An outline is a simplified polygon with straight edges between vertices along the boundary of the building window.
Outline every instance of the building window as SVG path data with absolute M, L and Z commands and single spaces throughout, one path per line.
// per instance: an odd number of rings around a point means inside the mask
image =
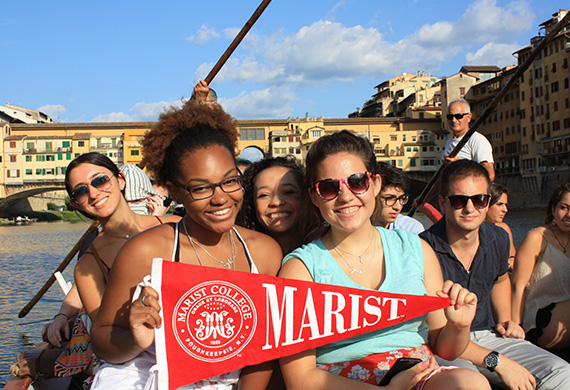
M 32 156 L 27 155 L 26 157 L 25 155 L 25 161 L 27 162 L 31 162 L 32 160 Z
M 15 155 L 10 155 L 10 162 L 17 162 L 17 156 Z
M 40 168 L 36 169 L 35 174 L 37 175 L 41 175 L 42 173 L 42 169 L 38 169 Z
M 26 145 L 26 149 L 30 150 L 33 149 L 34 149 L 34 143 L 32 142 L 27 142 Z
M 19 178 L 20 176 L 20 171 L 16 169 L 10 169 L 12 170 L 7 170 L 7 177 L 10 178 Z
M 397 141 L 397 136 L 390 136 L 390 140 L 393 141 Z
M 32 169 L 26 169 L 25 171 L 25 175 L 32 175 L 33 171 Z
M 62 147 L 66 148 L 70 147 L 70 141 L 62 141 Z
M 66 160 L 71 160 L 71 153 L 67 153 L 66 156 Z
M 398 159 L 398 167 L 402 167 L 403 165 L 403 161 L 402 159 Z
M 265 138 L 265 129 L 263 128 L 243 128 L 245 129 L 240 129 L 240 140 L 264 140 Z
M 54 156 L 55 155 L 46 155 L 46 161 L 55 161 Z
M 85 142 L 83 141 L 78 141 L 78 147 L 83 147 L 85 146 Z
M 138 156 L 139 154 L 139 150 L 137 149 L 133 149 L 130 151 L 130 155 L 133 156 Z
M 322 131 L 320 130 L 312 130 L 311 132 L 311 136 L 314 138 L 318 138 L 322 136 Z

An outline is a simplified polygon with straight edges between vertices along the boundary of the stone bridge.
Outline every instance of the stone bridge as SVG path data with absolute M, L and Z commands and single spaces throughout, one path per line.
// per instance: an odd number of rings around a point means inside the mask
M 38 208 L 42 209 L 46 207 L 47 202 L 53 202 L 58 200 L 60 204 L 65 198 L 65 194 L 61 193 L 56 197 L 43 197 L 37 198 L 36 195 L 57 191 L 66 191 L 63 182 L 55 182 L 35 183 L 26 183 L 22 185 L 6 185 L 5 188 L 6 197 L 0 199 L 0 217 L 6 217 L 12 214 L 28 211 Z

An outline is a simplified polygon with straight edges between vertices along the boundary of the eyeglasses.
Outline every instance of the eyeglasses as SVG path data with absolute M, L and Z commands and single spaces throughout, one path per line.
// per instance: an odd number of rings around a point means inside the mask
M 177 186 L 184 189 L 189 192 L 190 196 L 195 200 L 200 200 L 209 198 L 213 196 L 215 191 L 216 187 L 220 187 L 224 193 L 231 193 L 242 189 L 242 183 L 243 179 L 241 175 L 237 176 L 231 177 L 222 181 L 217 183 L 213 183 L 203 184 L 192 186 L 187 186 L 176 183 L 173 183 Z
M 356 173 L 346 178 L 334 179 L 326 179 L 318 181 L 313 185 L 321 198 L 325 200 L 331 200 L 336 198 L 340 193 L 342 182 L 348 187 L 350 191 L 356 195 L 363 195 L 369 189 L 371 172 L 364 172 L 362 173 Z
M 393 196 L 381 196 L 381 199 L 383 199 L 386 206 L 390 207 L 395 205 L 398 200 L 402 206 L 406 204 L 409 200 L 410 196 L 406 194 L 399 197 Z
M 72 192 L 70 196 L 75 202 L 79 204 L 84 203 L 87 199 L 89 195 L 89 189 L 87 183 L 78 187 Z M 92 187 L 98 190 L 102 191 L 106 191 L 111 187 L 111 183 L 110 178 L 106 175 L 101 175 L 94 178 L 89 184 Z
M 447 114 L 446 116 L 448 120 L 452 120 L 454 118 L 458 120 L 460 120 L 465 116 L 471 114 L 469 113 L 458 113 L 456 114 Z
M 486 194 L 480 194 L 476 195 L 468 196 L 462 195 L 458 195 L 446 196 L 447 199 L 449 199 L 451 206 L 455 209 L 460 209 L 464 208 L 469 200 L 474 204 L 472 205 L 478 209 L 482 209 L 488 206 L 491 196 L 492 195 Z

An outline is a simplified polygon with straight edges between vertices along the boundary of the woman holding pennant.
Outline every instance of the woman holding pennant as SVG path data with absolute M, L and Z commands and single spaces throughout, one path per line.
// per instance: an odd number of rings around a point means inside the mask
M 180 222 L 161 225 L 131 239 L 117 256 L 99 314 L 93 326 L 92 336 L 95 352 L 108 362 L 98 371 L 92 389 L 135 389 L 152 388 L 153 377 L 149 372 L 156 363 L 154 348 L 155 328 L 162 326 L 158 292 L 150 286 L 143 287 L 140 295 L 133 295 L 138 284 L 151 272 L 152 260 L 156 258 L 201 266 L 273 275 L 277 273 L 282 255 L 279 245 L 268 236 L 235 225 L 235 220 L 243 199 L 242 176 L 236 165 L 234 153 L 237 141 L 235 121 L 218 106 L 210 107 L 191 100 L 180 109 L 173 109 L 161 115 L 159 120 L 143 141 L 143 153 L 147 169 L 153 173 L 159 184 L 165 185 L 176 202 L 184 205 L 187 214 Z M 265 389 L 271 373 L 272 364 L 268 364 L 234 371 L 185 386 L 184 389 L 233 389 L 238 382 L 241 387 L 249 389 Z
M 422 362 L 396 375 L 385 388 L 393 389 L 448 389 L 453 388 L 490 389 L 487 380 L 478 372 L 459 368 L 439 368 L 432 353 L 454 358 L 462 354 L 469 342 L 469 328 L 476 311 L 477 297 L 459 285 L 448 281 L 444 283 L 437 258 L 431 248 L 416 235 L 403 231 L 392 231 L 372 226 L 370 219 L 382 184 L 373 149 L 368 141 L 345 130 L 319 138 L 311 147 L 306 158 L 306 181 L 309 185 L 301 226 L 306 240 L 315 240 L 286 256 L 279 276 L 309 281 L 394 293 L 449 297 L 451 306 L 402 323 L 279 359 L 287 389 L 370 389 L 377 387 L 383 377 L 398 358 L 420 358 Z M 318 234 L 325 222 L 331 227 L 322 235 Z

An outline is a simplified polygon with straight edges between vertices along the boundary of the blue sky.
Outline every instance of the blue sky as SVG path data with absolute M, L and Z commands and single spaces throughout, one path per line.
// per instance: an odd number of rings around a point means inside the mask
M 310 117 L 343 118 L 360 106 L 375 92 L 374 85 L 403 72 L 415 73 L 420 70 L 439 77 L 453 75 L 463 64 L 504 66 L 517 64 L 512 52 L 529 44 L 529 39 L 538 34 L 538 26 L 561 8 L 569 8 L 563 1 L 545 0 L 508 1 L 495 0 L 449 1 L 407 0 L 393 1 L 363 0 L 274 0 L 212 83 L 224 108 L 238 119 Z M 5 1 L 0 16 L 1 83 L 0 104 L 9 103 L 43 111 L 58 122 L 154 121 L 166 106 L 180 104 L 181 99 L 189 97 L 196 82 L 207 74 L 262 0 L 166 1 L 31 1 Z

